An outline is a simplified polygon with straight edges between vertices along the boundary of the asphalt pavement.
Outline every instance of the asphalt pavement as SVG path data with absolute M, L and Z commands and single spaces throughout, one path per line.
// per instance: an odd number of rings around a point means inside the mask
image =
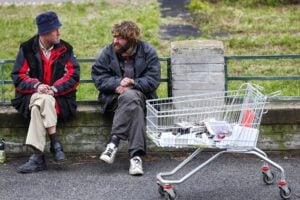
M 174 152 L 169 153 L 165 152 L 161 153 L 151 153 L 146 156 L 144 160 L 144 165 L 145 175 L 136 177 L 128 175 L 129 162 L 126 154 L 118 154 L 115 163 L 111 165 L 101 162 L 96 154 L 68 154 L 68 162 L 63 165 L 57 165 L 52 159 L 51 155 L 47 155 L 48 170 L 31 174 L 20 174 L 15 171 L 16 167 L 26 161 L 27 157 L 23 156 L 9 155 L 6 164 L 0 164 L 0 200 L 7 200 L 86 200 L 115 200 L 119 199 L 130 200 L 155 200 L 163 199 L 158 192 L 158 187 L 156 183 L 156 174 L 160 172 L 170 171 L 189 155 L 187 152 L 178 153 Z M 261 164 L 260 159 L 252 155 L 240 154 L 226 154 L 207 166 L 202 170 L 192 176 L 183 183 L 174 185 L 178 199 L 191 200 L 196 200 L 200 199 L 207 200 L 280 200 L 279 189 L 277 186 L 277 182 L 272 185 L 267 185 L 263 182 L 260 170 Z M 292 199 L 300 199 L 300 154 L 279 153 L 272 153 L 268 157 L 278 163 L 286 171 L 286 179 L 293 191 Z M 180 171 L 173 179 L 179 179 L 211 156 L 214 152 L 202 152 L 199 156 Z M 279 172 L 275 170 L 275 174 L 279 177 Z
M 111 165 L 105 164 L 98 159 L 99 154 L 68 154 L 68 162 L 63 165 L 58 165 L 52 160 L 51 155 L 47 155 L 48 170 L 36 173 L 28 174 L 20 174 L 16 172 L 16 168 L 27 160 L 27 156 L 8 155 L 6 164 L 0 164 L 0 200 L 118 200 L 158 200 L 163 199 L 158 192 L 158 187 L 156 183 L 156 174 L 172 170 L 188 156 L 189 152 L 171 153 L 162 152 L 164 153 L 150 153 L 144 160 L 144 169 L 145 173 L 143 176 L 133 177 L 128 174 L 129 163 L 127 155 L 123 154 L 118 154 L 115 163 Z M 181 184 L 174 185 L 177 194 L 178 200 L 280 200 L 279 189 L 276 183 L 279 181 L 280 172 L 274 170 L 277 180 L 273 185 L 266 185 L 263 181 L 260 169 L 262 164 L 259 158 L 252 155 L 240 154 L 228 154 L 222 156 L 199 172 L 195 174 Z M 285 153 L 271 153 L 268 157 L 284 168 L 286 175 L 286 179 L 293 192 L 291 199 L 296 200 L 300 200 L 300 155 L 296 153 L 283 152 Z M 170 178 L 179 179 L 191 171 L 214 154 L 211 152 L 204 152 L 186 166 L 176 175 Z M 17 0 L 13 1 L 9 0 L 0 0 L 0 4 L 27 4 L 60 3 L 68 0 L 39 1 Z M 73 0 L 72 2 L 80 1 L 82 0 Z

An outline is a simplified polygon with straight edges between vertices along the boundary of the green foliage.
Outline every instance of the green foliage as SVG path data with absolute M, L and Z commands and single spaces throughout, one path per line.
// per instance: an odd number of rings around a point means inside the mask
M 201 0 L 191 0 L 191 1 L 187 6 L 188 9 L 192 11 L 207 11 L 211 10 L 211 7 L 209 3 L 205 2 L 204 2 Z
M 214 4 L 210 4 L 212 9 L 208 20 L 205 21 L 197 20 L 204 15 L 193 12 L 194 23 L 198 26 L 202 33 L 202 38 L 208 39 L 219 40 L 224 43 L 226 55 L 257 55 L 300 54 L 300 42 L 299 33 L 300 9 L 299 5 L 291 5 L 268 6 L 264 3 L 257 7 L 254 2 L 259 3 L 262 1 L 248 0 L 243 1 L 231 0 L 224 0 Z M 228 68 L 229 76 L 300 76 L 300 65 L 299 59 L 291 60 L 282 59 L 284 60 L 268 60 L 260 61 L 254 60 L 250 62 L 240 61 L 236 63 L 229 63 Z M 300 84 L 299 80 L 293 80 L 291 81 L 250 81 L 259 84 L 265 87 L 267 92 L 271 92 L 281 89 L 283 96 L 300 96 Z M 242 81 L 229 81 L 229 89 L 237 89 Z M 245 6 L 247 2 L 252 4 L 252 6 Z M 271 1 L 267 2 L 270 5 Z
M 60 30 L 61 38 L 72 44 L 77 58 L 95 58 L 99 53 L 101 48 L 112 42 L 112 37 L 110 33 L 111 27 L 114 23 L 127 19 L 137 22 L 141 29 L 142 33 L 142 39 L 153 45 L 157 50 L 160 57 L 163 50 L 167 48 L 161 46 L 158 36 L 160 21 L 160 12 L 158 3 L 154 0 L 144 1 L 141 4 L 139 0 L 133 0 L 125 3 L 110 1 L 99 1 L 75 4 L 70 2 L 56 5 L 55 4 L 35 5 L 20 5 L 0 6 L 0 41 L 0 45 L 3 49 L 0 52 L 0 59 L 15 59 L 20 43 L 28 39 L 37 33 L 35 18 L 40 12 L 51 10 L 56 11 L 63 25 Z M 97 99 L 98 92 L 95 88 L 94 84 L 81 84 L 78 89 L 77 96 L 79 100 L 93 100 Z M 81 79 L 88 80 L 92 78 L 90 76 L 92 63 L 81 64 Z M 5 99 L 11 99 L 14 93 L 12 87 L 6 87 Z M 10 81 L 10 72 L 13 65 L 9 65 L 5 67 L 5 79 Z M 166 92 L 163 85 L 159 96 L 165 96 Z M 161 72 L 165 74 L 165 68 Z M 0 99 L 4 98 L 0 93 Z
M 187 3 L 187 7 L 194 15 L 194 21 L 200 21 L 204 23 L 208 22 L 211 16 L 210 16 L 212 9 L 212 8 L 209 3 L 205 2 L 201 0 L 191 0 L 191 1 L 188 5 Z
M 300 64 L 299 59 L 273 59 L 271 60 L 264 59 L 260 60 L 239 60 L 229 62 L 229 76 L 255 76 L 259 77 L 264 76 L 300 76 Z M 271 81 L 250 81 L 250 82 L 261 85 L 264 87 L 266 94 L 279 90 L 283 91 L 282 92 L 281 96 L 300 96 L 300 81 L 294 80 L 273 80 Z M 242 82 L 240 81 L 231 81 L 229 84 L 229 89 L 237 89 Z
M 229 6 L 225 4 L 220 3 L 213 6 L 209 19 L 206 23 L 198 20 L 194 21 L 203 34 L 202 37 L 208 39 L 215 39 L 223 41 L 225 46 L 225 51 L 227 55 L 260 54 L 300 54 L 299 46 L 300 42 L 299 37 L 299 29 L 300 11 L 299 6 L 291 6 L 289 5 L 277 7 L 260 7 L 258 8 Z
M 290 2 L 286 0 L 245 0 L 241 1 L 237 0 L 223 0 L 224 3 L 228 5 L 236 5 L 249 6 L 256 7 L 260 5 L 272 6 L 276 6 L 288 3 Z
M 100 49 L 112 41 L 110 30 L 112 25 L 118 21 L 126 19 L 135 21 L 140 25 L 143 35 L 143 39 L 149 42 L 155 47 L 159 47 L 159 43 L 158 36 L 160 15 L 157 2 L 153 0 L 141 4 L 134 1 L 131 3 L 117 3 L 105 1 L 96 1 L 94 2 L 74 4 L 70 2 L 57 5 L 52 4 L 31 6 L 32 5 L 20 6 L 0 6 L 0 29 L 5 31 L 0 31 L 0 46 L 7 47 L 5 51 L 0 51 L 0 58 L 14 58 L 21 42 L 27 40 L 36 33 L 35 16 L 43 11 L 52 10 L 58 13 L 60 19 L 63 25 L 60 30 L 62 39 L 66 40 L 72 44 L 78 58 L 94 57 L 98 54 Z
M 171 40 L 160 40 L 159 35 L 159 27 L 162 21 L 160 17 L 160 9 L 156 0 L 143 1 L 133 0 L 123 3 L 112 1 L 99 1 L 75 4 L 69 2 L 58 5 L 51 4 L 30 6 L 31 5 L 21 6 L 0 6 L 0 44 L 2 48 L 0 59 L 15 59 L 16 54 L 20 43 L 28 39 L 36 33 L 35 16 L 43 11 L 52 10 L 57 12 L 63 24 L 61 31 L 61 37 L 72 44 L 77 58 L 94 58 L 104 46 L 112 41 L 110 31 L 112 24 L 124 19 L 128 19 L 136 21 L 142 29 L 142 37 L 156 48 L 160 57 L 169 57 L 170 41 L 186 39 L 182 37 L 178 37 Z M 222 0 L 218 1 L 214 0 L 207 1 L 203 0 L 192 0 L 187 6 L 192 12 L 192 23 L 201 30 L 202 35 L 199 39 L 208 39 L 219 40 L 224 43 L 226 55 L 261 55 L 284 54 L 300 54 L 300 40 L 299 33 L 300 9 L 299 5 L 286 5 L 293 0 Z M 284 61 L 277 63 L 266 61 L 262 63 L 253 63 L 243 62 L 230 66 L 230 75 L 270 75 L 274 74 L 285 75 L 300 75 L 299 59 L 294 62 L 290 61 Z M 269 91 L 284 87 L 284 95 L 300 95 L 300 89 L 299 81 L 270 81 L 265 84 Z M 93 84 L 81 84 L 78 90 L 78 99 L 87 100 L 95 100 L 98 93 Z M 81 79 L 90 79 L 91 63 L 81 64 Z M 163 82 L 158 90 L 159 97 L 167 97 L 167 85 Z M 13 95 L 13 87 L 6 87 L 6 98 L 10 99 Z M 11 64 L 5 70 L 5 79 L 10 81 Z M 166 77 L 166 66 L 163 61 L 162 76 Z M 233 88 L 240 82 L 231 83 L 229 88 Z

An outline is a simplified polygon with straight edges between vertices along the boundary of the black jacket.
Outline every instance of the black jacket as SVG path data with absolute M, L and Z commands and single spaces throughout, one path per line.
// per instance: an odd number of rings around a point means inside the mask
M 12 101 L 12 105 L 26 118 L 30 118 L 29 105 L 30 99 L 33 93 L 37 92 L 37 86 L 43 82 L 44 74 L 44 67 L 40 52 L 38 34 L 36 36 L 21 44 L 11 76 L 12 79 L 15 86 L 15 97 Z M 61 40 L 59 44 L 55 44 L 51 54 L 56 54 L 52 58 L 53 63 L 52 66 L 51 86 L 53 86 L 55 90 L 54 96 L 59 107 L 58 111 L 59 111 L 58 115 L 60 119 L 67 120 L 76 112 L 77 105 L 76 104 L 76 87 L 78 86 L 80 78 L 80 67 L 74 55 L 72 46 L 65 41 Z
M 102 112 L 105 112 L 107 104 L 111 101 L 116 94 L 115 91 L 118 86 L 119 86 L 122 79 L 122 74 L 120 66 L 119 61 L 115 52 L 112 43 L 103 49 L 101 53 L 92 67 L 92 71 L 91 75 L 94 82 L 97 88 L 100 92 L 99 97 L 100 104 Z M 156 91 L 160 83 L 160 63 L 158 57 L 154 48 L 147 43 L 139 40 L 137 47 L 137 51 L 134 58 L 134 67 L 135 73 L 133 90 L 134 89 L 141 91 L 148 99 L 157 98 Z

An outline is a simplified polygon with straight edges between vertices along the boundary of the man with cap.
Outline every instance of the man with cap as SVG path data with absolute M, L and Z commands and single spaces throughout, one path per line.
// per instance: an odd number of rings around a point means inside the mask
M 98 90 L 100 91 L 99 98 L 101 110 L 104 114 L 113 114 L 113 121 L 110 139 L 107 144 L 105 151 L 101 154 L 100 159 L 107 163 L 112 164 L 114 161 L 120 140 L 128 140 L 129 144 L 128 149 L 130 160 L 129 174 L 134 175 L 143 175 L 143 169 L 141 156 L 146 154 L 145 114 L 145 103 L 146 99 L 157 98 L 156 91 L 160 83 L 160 63 L 158 57 L 154 48 L 144 41 L 140 40 L 140 30 L 136 23 L 129 21 L 123 21 L 114 25 L 112 29 L 113 42 L 103 49 L 92 68 L 91 76 Z
M 37 34 L 27 41 L 21 44 L 17 56 L 11 75 L 15 88 L 15 97 L 12 101 L 12 105 L 27 119 L 29 119 L 29 126 L 25 144 L 29 146 L 33 149 L 33 153 L 26 163 L 17 168 L 17 171 L 21 173 L 30 173 L 47 169 L 44 153 L 43 154 L 46 144 L 46 136 L 48 135 L 50 139 L 50 148 L 55 160 L 59 162 L 67 160 L 61 143 L 58 139 L 57 126 L 58 119 L 64 122 L 69 119 L 76 113 L 76 88 L 79 84 L 80 76 L 80 67 L 74 55 L 72 46 L 66 42 L 60 39 L 60 34 L 59 29 L 62 25 L 59 20 L 55 12 L 50 11 L 42 13 L 36 17 L 36 22 L 38 30 Z

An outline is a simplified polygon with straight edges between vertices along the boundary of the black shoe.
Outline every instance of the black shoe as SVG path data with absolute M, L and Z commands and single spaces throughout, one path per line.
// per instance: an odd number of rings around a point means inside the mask
M 48 169 L 47 168 L 46 163 L 44 155 L 40 154 L 32 154 L 29 159 L 26 163 L 22 165 L 17 168 L 17 172 L 22 173 L 29 173 L 36 172 L 44 170 Z
M 61 144 L 59 143 L 61 142 L 53 142 L 55 143 L 51 143 L 50 146 L 50 151 L 51 151 L 53 155 L 55 160 L 58 161 L 65 161 L 66 159 L 66 157 L 63 151 L 63 148 Z

